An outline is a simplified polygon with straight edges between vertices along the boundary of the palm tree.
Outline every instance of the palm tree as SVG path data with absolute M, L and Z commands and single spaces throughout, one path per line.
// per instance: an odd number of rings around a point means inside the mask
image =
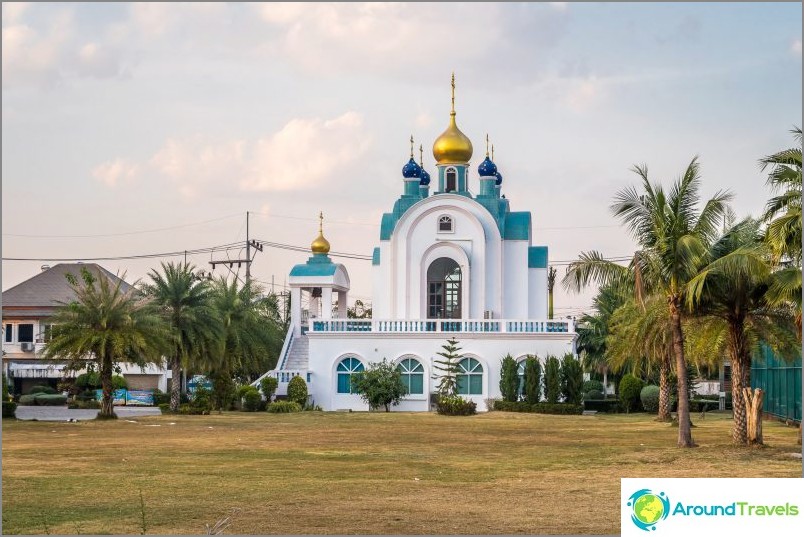
M 584 369 L 588 371 L 598 371 L 604 375 L 603 385 L 607 388 L 609 365 L 607 359 L 607 340 L 609 333 L 609 325 L 611 317 L 626 299 L 610 285 L 602 286 L 593 301 L 594 314 L 585 314 L 580 317 L 577 324 L 578 337 L 577 344 L 577 349 L 581 356 Z
M 547 282 L 548 286 L 548 319 L 553 319 L 554 309 L 554 289 L 557 272 L 553 266 L 549 267 L 547 276 L 548 276 Z
M 237 280 L 228 281 L 222 277 L 212 282 L 211 303 L 220 316 L 223 327 L 223 344 L 220 355 L 214 357 L 211 369 L 219 373 L 236 374 L 246 378 L 265 372 L 275 365 L 283 340 L 275 297 L 271 295 L 263 297 L 259 286 L 249 283 L 239 286 Z
M 210 286 L 208 281 L 197 277 L 193 266 L 186 263 L 171 263 L 161 263 L 162 273 L 152 270 L 149 274 L 152 282 L 143 288 L 158 307 L 171 330 L 172 342 L 169 357 L 172 375 L 170 409 L 174 412 L 179 411 L 182 369 L 209 362 L 212 356 L 216 355 L 221 344 L 222 327 L 219 317 L 210 302 Z
M 668 308 L 672 333 L 672 345 L 678 379 L 678 392 L 679 447 L 693 447 L 689 415 L 689 403 L 687 369 L 682 321 L 686 313 L 684 309 L 686 285 L 706 263 L 707 248 L 717 237 L 717 226 L 729 213 L 727 202 L 732 198 L 728 192 L 718 192 L 698 211 L 700 182 L 699 167 L 696 156 L 690 163 L 684 173 L 672 186 L 669 192 L 665 192 L 662 186 L 650 182 L 646 165 L 631 168 L 642 179 L 642 191 L 632 186 L 620 191 L 616 195 L 612 210 L 629 228 L 640 249 L 629 267 L 623 267 L 606 260 L 597 252 L 583 253 L 578 261 L 569 266 L 564 282 L 569 289 L 579 289 L 593 281 L 599 284 L 610 283 L 627 286 L 631 280 L 638 300 L 655 293 L 663 297 Z
M 752 219 L 746 219 L 729 228 L 710 248 L 708 265 L 688 283 L 687 301 L 703 319 L 700 328 L 700 334 L 710 353 L 725 353 L 730 359 L 732 374 L 732 399 L 734 419 L 733 440 L 740 444 L 749 444 L 746 410 L 742 389 L 750 387 L 751 354 L 759 351 L 760 344 L 768 345 L 777 354 L 791 358 L 795 357 L 798 346 L 797 331 L 794 326 L 792 312 L 789 308 L 769 306 L 765 296 L 771 282 L 773 265 L 771 251 L 763 240 L 759 222 Z
M 51 339 L 45 346 L 43 357 L 50 359 L 66 359 L 70 370 L 82 370 L 91 362 L 98 370 L 102 387 L 102 403 L 98 418 L 114 418 L 112 374 L 117 363 L 126 362 L 142 366 L 152 363 L 160 363 L 167 339 L 167 333 L 161 319 L 150 303 L 133 287 L 123 289 L 123 279 L 113 282 L 103 274 L 96 276 L 87 269 L 82 267 L 80 281 L 73 275 L 68 275 L 68 280 L 75 294 L 75 300 L 69 303 L 61 302 L 52 319 L 54 326 Z

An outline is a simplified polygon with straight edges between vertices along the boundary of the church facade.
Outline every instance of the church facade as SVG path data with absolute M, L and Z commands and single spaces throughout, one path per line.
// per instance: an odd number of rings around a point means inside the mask
M 478 410 L 486 410 L 486 400 L 499 397 L 500 362 L 509 353 L 521 364 L 528 355 L 535 355 L 543 362 L 548 355 L 575 354 L 576 335 L 573 320 L 548 320 L 548 247 L 533 242 L 531 213 L 513 210 L 502 193 L 503 178 L 488 151 L 477 168 L 478 194 L 471 193 L 473 144 L 457 127 L 453 84 L 452 108 L 448 127 L 433 143 L 436 171 L 434 180 L 414 159 L 412 138 L 410 159 L 402 169 L 403 192 L 382 219 L 379 240 L 372 257 L 372 319 L 346 318 L 350 279 L 346 267 L 328 256 L 330 246 L 321 227 L 307 262 L 293 267 L 288 280 L 291 291 L 291 324 L 275 370 L 265 373 L 279 379 L 279 394 L 283 394 L 291 377 L 303 375 L 313 402 L 326 410 L 367 410 L 367 406 L 351 389 L 351 376 L 384 358 L 397 365 L 410 392 L 403 402 L 392 410 L 430 411 L 432 396 L 439 379 L 434 363 L 448 338 L 457 339 L 461 354 L 458 393 L 476 402 Z

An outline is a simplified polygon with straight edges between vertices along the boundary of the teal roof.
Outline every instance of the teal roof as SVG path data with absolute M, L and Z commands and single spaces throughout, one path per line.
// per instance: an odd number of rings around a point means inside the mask
M 373 250 L 372 259 L 372 265 L 377 266 L 375 265 L 380 265 L 380 248 L 376 246 Z
M 528 248 L 528 268 L 547 268 L 548 260 L 548 246 L 534 246 Z
M 505 215 L 503 240 L 528 240 L 530 235 L 531 225 L 531 212 L 510 212 Z
M 298 264 L 293 267 L 290 273 L 290 277 L 307 276 L 332 276 L 336 273 L 337 267 L 326 254 L 313 254 L 305 264 Z
M 383 213 L 381 223 L 380 240 L 390 240 L 394 228 L 396 223 L 396 219 L 392 213 Z

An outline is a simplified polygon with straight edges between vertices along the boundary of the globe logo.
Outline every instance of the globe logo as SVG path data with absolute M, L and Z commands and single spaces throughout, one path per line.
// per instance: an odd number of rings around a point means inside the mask
M 631 520 L 637 527 L 645 531 L 656 530 L 656 523 L 667 518 L 670 510 L 670 503 L 668 498 L 663 491 L 657 494 L 648 489 L 641 489 L 630 496 L 627 506 L 631 508 Z

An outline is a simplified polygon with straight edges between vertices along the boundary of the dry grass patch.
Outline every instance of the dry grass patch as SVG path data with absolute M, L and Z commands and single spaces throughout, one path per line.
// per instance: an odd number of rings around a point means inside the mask
M 766 448 L 744 449 L 730 445 L 730 416 L 710 414 L 692 430 L 699 448 L 684 451 L 675 447 L 677 430 L 646 415 L 553 416 L 494 412 L 471 417 L 445 417 L 432 414 L 382 413 L 228 414 L 208 416 L 155 416 L 129 421 L 65 423 L 3 421 L 3 531 L 7 534 L 141 533 L 140 489 L 145 503 L 145 528 L 148 533 L 203 533 L 206 525 L 233 513 L 229 534 L 461 534 L 618 533 L 620 477 L 801 477 L 801 462 L 787 455 L 800 450 L 796 443 L 798 430 L 773 422 L 765 423 Z M 570 504 L 587 515 L 570 521 L 561 515 Z

